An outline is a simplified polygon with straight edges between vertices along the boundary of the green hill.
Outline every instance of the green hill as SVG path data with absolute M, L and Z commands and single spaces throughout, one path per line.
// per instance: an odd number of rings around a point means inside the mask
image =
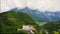
M 18 28 L 22 28 L 23 24 L 27 25 L 26 24 L 33 25 L 37 24 L 35 22 L 28 14 L 20 12 L 8 11 L 7 12 L 1 13 L 0 14 L 0 18 L 1 28 L 0 32 L 16 32 L 17 27 Z

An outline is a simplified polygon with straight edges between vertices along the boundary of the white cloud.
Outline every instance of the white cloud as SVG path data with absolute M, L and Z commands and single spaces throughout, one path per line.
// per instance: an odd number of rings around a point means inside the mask
M 13 2 L 12 4 L 10 0 L 1 0 L 1 5 L 0 3 L 1 7 L 0 5 L 1 9 L 1 12 L 4 12 L 9 10 L 13 8 L 14 6 Z
M 19 8 L 23 8 L 27 6 L 28 7 L 32 9 L 36 9 L 44 11 L 46 10 L 51 11 L 55 11 L 59 10 L 60 12 L 60 0 L 1 0 L 1 10 L 2 12 L 6 11 L 15 7 Z

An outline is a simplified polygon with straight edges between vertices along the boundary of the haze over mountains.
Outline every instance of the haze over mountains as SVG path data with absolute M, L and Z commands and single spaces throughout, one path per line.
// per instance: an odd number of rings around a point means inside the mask
M 60 0 L 1 0 L 0 7 L 1 8 L 0 13 L 0 30 L 1 28 L 0 33 L 3 34 L 11 34 L 15 33 L 16 34 L 59 34 L 60 32 Z M 33 33 L 28 33 L 31 32 Z M 32 26 L 32 27 L 31 28 L 31 26 Z
M 10 10 L 13 10 L 11 11 L 22 12 L 27 13 L 37 21 L 42 22 L 40 21 L 44 22 L 55 21 L 60 21 L 60 11 L 54 11 L 56 12 L 50 11 L 52 12 L 46 11 L 40 11 L 36 9 L 36 10 L 31 9 L 27 7 L 26 7 L 22 9 L 15 8 Z

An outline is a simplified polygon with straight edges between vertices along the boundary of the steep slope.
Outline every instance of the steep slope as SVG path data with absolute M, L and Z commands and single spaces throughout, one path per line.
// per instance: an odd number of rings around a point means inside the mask
M 43 12 L 36 9 L 36 10 L 31 9 L 27 7 L 26 7 L 22 9 L 14 8 L 16 9 L 12 9 L 12 11 L 21 12 L 27 13 L 31 16 L 37 21 L 41 22 L 45 21 L 44 22 L 56 21 L 60 21 L 60 11 L 53 12 L 51 11 L 52 12 L 46 11 Z
M 23 24 L 28 24 L 33 25 L 31 24 L 35 25 L 36 23 L 35 22 L 28 14 L 20 12 L 8 11 L 9 12 L 2 13 L 0 14 L 0 18 L 1 28 L 0 32 L 15 32 L 18 28 L 22 28 Z

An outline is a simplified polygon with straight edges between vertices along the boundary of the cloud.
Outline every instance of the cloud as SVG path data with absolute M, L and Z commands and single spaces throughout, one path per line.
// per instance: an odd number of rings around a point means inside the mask
M 1 12 L 4 12 L 9 10 L 13 8 L 14 6 L 13 2 L 12 4 L 10 0 L 1 0 L 1 5 L 0 3 L 1 7 L 0 5 L 1 9 Z
M 21 8 L 28 7 L 32 9 L 36 9 L 44 11 L 46 10 L 51 11 L 55 11 L 59 10 L 60 12 L 60 0 L 1 0 L 1 11 L 3 12 L 11 9 L 17 7 L 17 8 Z

